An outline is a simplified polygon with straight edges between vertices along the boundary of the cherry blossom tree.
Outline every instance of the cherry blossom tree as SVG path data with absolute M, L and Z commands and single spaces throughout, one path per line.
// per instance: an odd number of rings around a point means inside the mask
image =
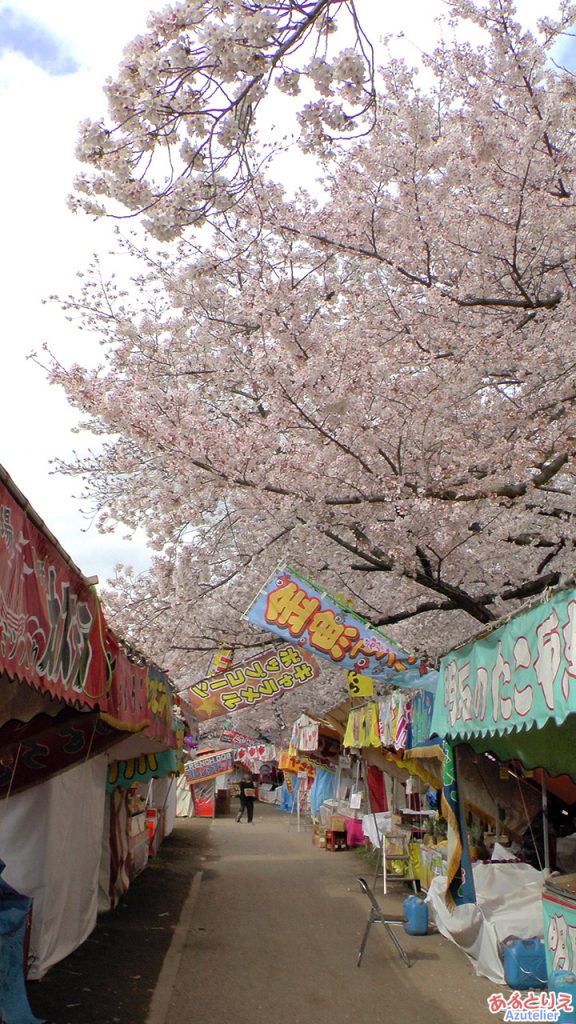
M 121 241 L 122 266 L 134 265 L 129 282 L 105 281 L 96 262 L 66 309 L 103 341 L 103 359 L 97 368 L 51 366 L 51 374 L 104 443 L 97 455 L 64 468 L 84 475 L 104 530 L 119 522 L 145 528 L 159 553 L 150 572 L 138 578 L 123 568 L 108 599 L 120 627 L 183 674 L 223 641 L 247 647 L 264 642 L 240 617 L 274 567 L 283 559 L 333 593 L 345 594 L 364 617 L 392 632 L 398 641 L 432 657 L 573 573 L 576 350 L 573 338 L 576 268 L 574 249 L 575 76 L 550 62 L 550 49 L 576 19 L 575 5 L 563 2 L 558 20 L 542 19 L 538 38 L 520 28 L 510 0 L 454 2 L 443 42 L 423 61 L 425 76 L 391 53 L 381 69 L 374 124 L 368 134 L 345 145 L 324 140 L 321 191 L 289 190 L 253 161 L 234 197 L 227 183 L 219 204 L 219 175 L 236 183 L 243 156 L 218 135 L 246 78 L 226 95 L 226 114 L 199 128 L 186 174 L 158 188 L 144 170 L 132 197 L 133 165 L 160 142 L 142 105 L 121 93 L 131 75 L 129 57 L 120 83 L 109 87 L 122 146 L 83 151 L 97 169 L 86 195 L 103 194 L 142 214 L 157 237 L 173 239 L 164 250 Z M 241 6 L 266 13 L 265 30 L 277 47 L 257 88 L 284 69 L 296 21 L 308 31 L 334 12 L 330 4 Z M 158 96 L 159 24 L 156 20 L 150 37 L 136 41 L 139 75 Z M 211 152 L 209 185 L 196 202 L 196 159 L 206 146 Z M 205 8 L 205 3 L 182 4 L 163 17 L 174 37 L 183 32 L 181 13 Z M 357 64 L 352 100 L 369 108 L 367 81 Z M 228 28 L 241 5 L 210 4 Z M 458 29 L 470 22 L 483 34 L 474 46 Z M 186 38 L 203 40 L 200 23 L 188 21 Z M 301 115 L 317 126 L 320 116 L 314 104 Z
M 372 47 L 360 27 L 353 0 L 276 0 L 183 0 L 149 19 L 149 33 L 127 46 L 117 79 L 106 84 L 110 120 L 86 120 L 81 127 L 77 156 L 92 166 L 92 173 L 79 175 L 72 204 L 99 215 L 112 205 L 143 215 L 146 227 L 162 241 L 177 238 L 190 224 L 197 228 L 211 215 L 233 207 L 250 186 L 257 168 L 267 164 L 276 148 L 265 142 L 255 145 L 257 110 L 273 89 L 290 96 L 307 96 L 299 111 L 302 139 L 309 150 L 321 151 L 337 137 L 352 137 L 372 124 L 375 99 Z M 331 44 L 338 20 L 348 20 L 348 45 L 334 53 Z

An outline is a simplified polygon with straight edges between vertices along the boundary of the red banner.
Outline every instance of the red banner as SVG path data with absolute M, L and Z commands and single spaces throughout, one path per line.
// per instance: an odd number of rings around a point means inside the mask
M 235 747 L 249 747 L 257 743 L 256 739 L 234 730 L 227 728 L 223 728 L 220 733 L 220 741 L 225 742 L 229 745 Z
M 113 634 L 107 633 L 106 645 L 111 656 L 113 668 L 113 682 L 102 715 L 108 723 L 117 728 L 136 731 L 150 726 L 151 718 L 148 706 L 146 682 L 147 673 L 146 668 L 130 660 Z
M 184 692 L 194 708 L 194 712 L 199 721 L 227 715 L 236 710 L 244 710 L 317 677 L 319 673 L 318 667 L 311 654 L 305 649 L 286 643 L 283 647 L 269 649 L 227 671 L 210 676 L 187 688 Z
M 147 734 L 175 746 L 175 736 L 172 726 L 172 691 L 167 676 L 152 667 L 142 667 L 131 661 L 107 626 L 95 591 L 66 559 L 59 547 L 33 522 L 4 481 L 0 479 L 0 669 L 9 679 L 25 683 L 70 705 L 98 710 L 110 726 L 120 729 L 139 730 L 146 728 Z
M 59 551 L 31 521 L 4 484 L 0 481 L 0 671 L 5 671 L 10 678 L 20 680 L 69 703 L 94 707 L 106 704 L 112 680 L 110 659 L 104 643 L 105 626 L 95 593 L 64 559 Z

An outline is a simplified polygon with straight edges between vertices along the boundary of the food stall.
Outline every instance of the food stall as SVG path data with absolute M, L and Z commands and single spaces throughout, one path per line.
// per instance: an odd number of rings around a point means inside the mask
M 192 789 L 194 815 L 201 817 L 216 817 L 218 792 L 222 789 L 218 781 L 221 777 L 230 775 L 234 770 L 234 750 L 229 748 L 200 754 L 185 764 L 185 775 Z
M 576 589 L 557 589 L 543 602 L 527 606 L 506 621 L 446 655 L 441 662 L 439 686 L 434 710 L 433 729 L 457 749 L 459 744 L 466 744 L 478 753 L 483 753 L 510 767 L 510 774 L 519 786 L 523 771 L 533 773 L 541 788 L 544 845 L 541 878 L 534 898 L 545 904 L 540 935 L 544 935 L 548 972 L 560 965 L 571 970 L 576 967 L 576 950 L 571 938 L 575 935 L 573 895 L 562 876 L 550 881 L 550 844 L 548 838 L 548 795 L 556 790 L 561 793 L 567 809 L 576 803 L 576 757 L 574 751 L 574 716 L 576 708 Z M 520 864 L 509 868 L 516 873 L 529 865 Z

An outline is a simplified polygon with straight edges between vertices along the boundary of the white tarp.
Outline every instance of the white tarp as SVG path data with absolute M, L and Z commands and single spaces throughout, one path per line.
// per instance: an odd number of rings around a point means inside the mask
M 524 863 L 480 863 L 473 866 L 474 881 L 478 903 L 457 906 L 451 911 L 447 908 L 444 897 L 446 879 L 443 875 L 433 879 L 426 899 L 440 933 L 455 942 L 470 958 L 477 973 L 499 984 L 506 984 L 499 948 L 504 939 L 512 936 L 522 939 L 543 938 L 542 892 L 545 874 Z
M 392 831 L 391 812 L 388 811 L 384 812 L 373 812 L 362 817 L 362 828 L 364 836 L 369 839 L 373 847 L 377 849 L 381 847 L 383 834 Z
M 193 804 L 191 790 L 191 786 L 185 775 L 179 775 L 176 781 L 176 816 L 181 817 L 193 817 Z
M 164 836 L 169 836 L 174 829 L 176 813 L 176 778 L 172 777 L 168 777 L 160 780 L 154 780 L 154 787 L 155 793 L 159 790 L 161 794 L 161 804 L 158 799 L 158 803 L 164 810 L 165 819 L 164 826 Z
M 258 800 L 263 803 L 270 804 L 278 804 L 280 801 L 281 786 L 274 787 L 270 784 L 262 783 L 258 787 Z
M 32 926 L 30 945 L 31 966 L 28 977 L 39 980 L 52 965 L 68 955 L 86 939 L 96 925 L 99 865 L 101 852 L 106 784 L 107 758 L 102 756 L 88 761 L 23 792 L 0 802 L 0 858 L 7 864 L 2 878 L 16 890 L 33 899 Z

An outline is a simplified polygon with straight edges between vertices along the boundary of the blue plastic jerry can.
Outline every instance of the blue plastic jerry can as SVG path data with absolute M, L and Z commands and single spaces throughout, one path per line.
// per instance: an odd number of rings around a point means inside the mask
M 547 972 L 544 942 L 538 938 L 522 939 L 514 937 L 510 937 L 503 942 L 503 962 L 505 978 L 507 985 L 516 990 L 543 989 L 547 984 Z
M 425 935 L 428 931 L 428 907 L 424 899 L 415 895 L 407 896 L 403 901 L 403 909 L 406 920 L 404 926 L 406 933 L 414 935 Z

